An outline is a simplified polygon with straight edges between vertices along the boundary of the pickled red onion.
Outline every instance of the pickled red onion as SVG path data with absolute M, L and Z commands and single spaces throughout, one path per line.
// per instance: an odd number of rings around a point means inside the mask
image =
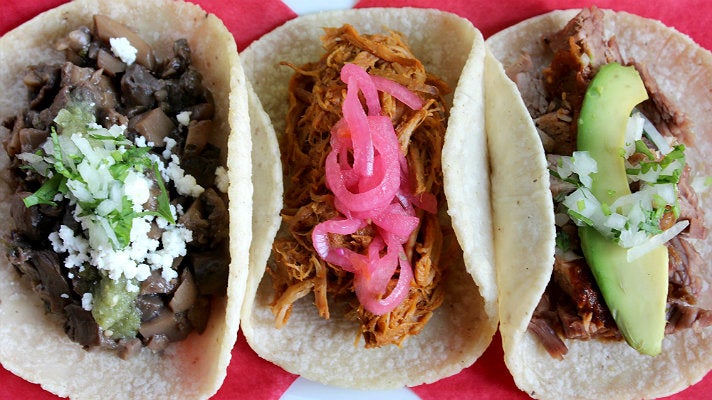
M 347 208 L 353 211 L 363 211 L 383 207 L 389 204 L 400 186 L 400 169 L 398 159 L 399 152 L 397 139 L 391 123 L 389 117 L 369 117 L 366 124 L 373 139 L 371 149 L 378 151 L 379 165 L 383 165 L 383 171 L 379 171 L 379 176 L 384 177 L 379 183 L 367 191 L 353 193 L 347 186 L 344 171 L 350 171 L 350 169 L 343 170 L 338 158 L 338 153 L 332 150 L 328 155 L 325 162 L 326 181 L 329 188 Z M 361 174 L 355 169 L 356 159 L 356 154 L 354 154 L 354 164 L 353 171 L 363 179 L 368 179 L 374 174 L 366 175 Z M 358 132 L 352 126 L 351 137 L 370 134 Z M 372 166 L 377 165 L 373 161 Z M 354 140 L 352 145 L 356 145 Z
M 369 110 L 369 116 L 380 115 L 380 105 L 375 85 L 366 71 L 353 64 L 346 64 L 341 71 L 341 79 L 347 84 L 348 90 L 342 106 L 344 120 L 351 130 L 362 133 L 357 135 L 352 135 L 354 162 L 354 170 L 361 175 L 371 175 L 373 171 L 374 150 L 370 131 L 366 125 L 368 122 L 358 96 L 360 90 L 363 94 Z
M 337 249 L 332 249 L 329 243 L 328 233 L 332 233 L 345 235 L 354 233 L 359 229 L 363 228 L 366 224 L 361 220 L 346 219 L 342 220 L 329 220 L 316 225 L 312 232 L 312 239 L 313 245 L 319 256 L 326 261 L 343 267 L 344 264 L 350 264 L 348 258 L 344 256 L 342 252 L 334 251 Z
M 377 81 L 362 68 L 354 64 L 345 64 L 340 73 L 340 78 L 350 87 L 354 87 L 353 93 L 357 96 L 360 89 L 365 98 L 369 116 L 377 116 L 381 114 L 381 108 L 377 90 Z M 399 85 L 407 92 L 419 99 L 416 95 Z M 392 89 L 387 83 L 383 86 Z M 388 82 L 392 81 L 382 78 Z M 385 91 L 383 88 L 379 90 Z M 358 108 L 362 109 L 360 106 Z
M 356 64 L 346 64 L 341 71 L 341 79 L 346 83 L 347 92 L 342 105 L 343 117 L 331 130 L 331 150 L 325 161 L 326 186 L 333 192 L 335 207 L 345 218 L 326 221 L 316 225 L 312 232 L 312 242 L 317 253 L 323 260 L 354 274 L 354 286 L 357 297 L 365 309 L 376 315 L 383 315 L 393 310 L 406 298 L 413 276 L 412 268 L 404 251 L 404 245 L 419 224 L 414 207 L 433 213 L 438 211 L 435 197 L 429 193 L 415 195 L 411 193 L 406 158 L 400 153 L 398 138 L 390 118 L 382 116 L 378 92 L 386 92 L 414 110 L 423 106 L 423 101 L 414 93 L 397 83 L 384 78 L 372 76 Z M 348 248 L 332 247 L 329 234 L 349 235 L 371 223 L 376 226 L 375 234 L 365 254 L 359 254 Z M 387 294 L 388 285 L 397 272 L 398 276 L 396 286 Z M 368 109 L 366 113 L 359 97 L 360 91 Z
M 409 285 L 413 278 L 413 274 L 411 266 L 400 245 L 400 247 L 397 259 L 400 269 L 397 283 L 388 296 L 382 299 L 378 297 L 386 289 L 381 290 L 376 286 L 384 280 L 376 279 L 377 275 L 368 276 L 364 274 L 356 274 L 354 280 L 354 285 L 357 297 L 364 308 L 376 315 L 382 315 L 391 311 L 406 298 L 409 290 Z M 390 279 L 390 275 L 388 275 L 385 281 L 386 285 Z M 381 274 L 381 278 L 386 276 Z
M 375 85 L 378 90 L 389 94 L 402 102 L 410 108 L 415 110 L 423 107 L 423 100 L 414 93 L 403 86 L 398 84 L 395 82 L 383 77 L 373 76 L 372 78 Z

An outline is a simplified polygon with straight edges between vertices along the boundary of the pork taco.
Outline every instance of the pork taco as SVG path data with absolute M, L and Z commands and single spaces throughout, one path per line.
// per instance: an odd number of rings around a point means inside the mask
M 497 321 L 484 123 L 482 81 L 484 49 L 480 33 L 468 22 L 446 12 L 406 9 L 368 9 L 321 13 L 294 19 L 258 40 L 242 53 L 246 74 L 266 112 L 266 116 L 274 126 L 274 132 L 256 132 L 253 169 L 256 183 L 253 235 L 273 240 L 254 241 L 242 326 L 248 342 L 260 356 L 309 379 L 336 386 L 373 389 L 415 385 L 452 375 L 473 363 L 490 343 Z M 463 157 L 465 147 L 475 149 L 470 157 Z
M 487 128 L 493 172 L 493 197 L 501 323 L 505 361 L 519 387 L 535 398 L 652 398 L 673 394 L 699 381 L 712 367 L 710 282 L 712 271 L 704 260 L 709 258 L 709 183 L 712 166 L 705 157 L 712 141 L 709 131 L 711 102 L 705 84 L 712 75 L 712 55 L 685 35 L 652 19 L 598 8 L 558 11 L 528 20 L 496 34 L 487 40 Z
M 190 3 L 158 0 L 96 1 L 77 0 L 46 12 L 0 37 L 0 114 L 2 143 L 0 201 L 6 222 L 2 226 L 3 257 L 0 266 L 0 361 L 5 369 L 58 395 L 79 398 L 208 398 L 221 386 L 236 338 L 248 261 L 252 193 L 247 90 L 234 39 L 219 19 Z

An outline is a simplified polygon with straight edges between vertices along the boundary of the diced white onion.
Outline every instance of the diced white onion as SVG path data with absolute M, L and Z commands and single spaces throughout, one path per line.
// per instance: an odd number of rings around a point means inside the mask
M 638 229 L 637 226 L 632 226 L 631 224 L 632 228 L 625 229 L 620 232 L 619 241 L 619 246 L 626 248 L 631 248 L 643 244 L 648 239 L 646 232 Z
M 43 162 L 43 157 L 37 154 L 29 153 L 21 153 L 17 155 L 17 158 L 30 164 L 37 164 L 41 162 Z
M 640 112 L 634 111 L 628 120 L 624 142 L 625 153 L 627 158 L 635 152 L 636 145 L 635 144 L 636 141 L 641 139 L 643 132 L 645 119 Z
M 643 256 L 658 246 L 665 244 L 668 241 L 673 238 L 685 229 L 689 224 L 689 220 L 684 220 L 678 222 L 668 229 L 657 235 L 651 237 L 643 244 L 628 249 L 627 254 L 627 259 L 629 263 Z
M 626 217 L 620 214 L 616 213 L 612 213 L 612 214 L 608 216 L 604 225 L 608 228 L 620 231 L 624 229 L 627 222 L 628 221 Z
M 88 190 L 86 185 L 82 182 L 74 180 L 67 181 L 67 186 L 72 195 L 79 201 L 82 202 L 89 203 L 95 201 L 90 191 Z
M 96 213 L 101 216 L 105 216 L 112 212 L 113 211 L 118 209 L 119 205 L 115 202 L 109 199 L 105 199 L 107 200 L 104 200 L 98 205 L 96 209 Z
M 572 158 L 572 171 L 576 173 L 579 177 L 580 182 L 586 187 L 591 187 L 592 181 L 591 174 L 597 172 L 597 163 L 595 159 L 589 155 L 588 151 L 574 151 Z
M 669 154 L 673 149 L 667 141 L 652 123 L 646 118 L 644 122 L 644 130 L 646 135 L 663 155 Z
M 654 185 L 658 196 L 659 196 L 667 203 L 665 204 L 674 205 L 677 199 L 677 195 L 675 185 L 671 183 L 664 184 L 660 184 Z

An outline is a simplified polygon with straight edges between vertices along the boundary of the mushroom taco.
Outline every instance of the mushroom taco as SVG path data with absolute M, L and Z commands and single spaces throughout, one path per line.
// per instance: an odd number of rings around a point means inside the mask
M 213 395 L 223 382 L 237 333 L 248 259 L 252 194 L 247 90 L 234 39 L 219 19 L 190 3 L 158 0 L 94 1 L 77 0 L 41 14 L 0 38 L 0 115 L 3 146 L 0 203 L 7 222 L 2 227 L 3 254 L 0 266 L 0 361 L 6 369 L 58 395 L 76 398 L 206 398 Z
M 296 18 L 256 41 L 242 53 L 246 74 L 267 114 L 251 118 L 265 118 L 272 122 L 275 132 L 258 132 L 253 138 L 255 187 L 253 233 L 254 237 L 275 237 L 275 241 L 254 241 L 242 325 L 247 341 L 260 356 L 309 379 L 336 386 L 375 389 L 416 385 L 452 375 L 473 363 L 490 343 L 497 321 L 486 154 L 482 81 L 484 46 L 480 33 L 466 20 L 440 11 L 404 8 L 354 10 L 322 13 Z M 462 144 L 478 149 L 472 157 L 464 157 Z M 376 263 L 387 273 L 373 268 Z M 465 207 L 474 201 L 479 207 Z
M 705 88 L 712 74 L 712 55 L 684 35 L 658 22 L 626 13 L 595 9 L 556 11 L 522 22 L 487 39 L 487 129 L 492 167 L 495 238 L 502 336 L 506 363 L 518 386 L 535 398 L 653 398 L 675 393 L 700 380 L 712 368 L 710 294 L 708 289 L 712 271 L 703 260 L 708 259 L 710 250 L 705 211 L 709 209 L 708 177 L 712 168 L 705 158 L 709 151 L 710 97 Z

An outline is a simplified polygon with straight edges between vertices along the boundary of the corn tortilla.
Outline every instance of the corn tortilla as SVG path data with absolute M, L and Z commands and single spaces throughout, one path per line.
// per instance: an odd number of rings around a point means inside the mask
M 431 382 L 457 373 L 474 362 L 490 343 L 497 324 L 496 296 L 489 201 L 489 185 L 484 128 L 483 75 L 484 43 L 481 34 L 467 21 L 454 15 L 433 10 L 403 8 L 399 9 L 365 9 L 319 13 L 298 18 L 287 23 L 255 42 L 242 53 L 246 73 L 275 130 L 268 132 L 253 132 L 254 144 L 253 167 L 255 179 L 255 209 L 253 227 L 254 243 L 251 251 L 250 274 L 243 312 L 242 327 L 247 340 L 257 354 L 291 372 L 325 384 L 362 389 L 386 389 Z M 264 273 L 271 251 L 271 241 L 279 231 L 282 188 L 280 157 L 276 139 L 284 132 L 288 105 L 287 88 L 292 69 L 278 64 L 283 60 L 298 65 L 318 59 L 323 51 L 320 40 L 324 27 L 337 27 L 350 23 L 361 33 L 384 33 L 390 30 L 401 32 L 416 57 L 422 61 L 428 71 L 445 80 L 455 91 L 448 101 L 452 107 L 443 152 L 444 188 L 448 203 L 447 212 L 463 252 L 462 261 L 451 266 L 446 282 L 446 299 L 422 332 L 405 340 L 401 347 L 393 345 L 375 349 L 365 349 L 362 340 L 357 341 L 358 324 L 343 317 L 342 305 L 331 304 L 331 319 L 322 320 L 307 297 L 295 304 L 286 326 L 277 330 L 269 307 L 273 291 L 269 276 Z
M 581 10 L 566 10 L 552 12 L 520 23 L 492 36 L 486 43 L 494 58 L 488 59 L 486 73 L 490 84 L 487 88 L 487 130 L 492 158 L 494 218 L 501 320 L 500 324 L 506 363 L 518 387 L 533 397 L 542 399 L 653 398 L 675 393 L 701 380 L 712 367 L 712 327 L 686 330 L 665 337 L 661 356 L 651 357 L 639 354 L 624 342 L 565 340 L 569 351 L 562 362 L 552 358 L 526 328 L 551 276 L 554 250 L 553 206 L 551 202 L 543 148 L 526 108 L 538 99 L 528 98 L 508 104 L 494 100 L 494 96 L 518 94 L 516 87 L 505 75 L 502 66 L 509 67 L 523 51 L 529 53 L 536 69 L 548 64 L 540 38 L 561 28 Z M 644 64 L 661 89 L 691 120 L 695 142 L 686 149 L 686 158 L 696 176 L 710 176 L 712 165 L 704 159 L 712 144 L 712 104 L 706 87 L 712 76 L 712 55 L 685 35 L 656 21 L 625 13 L 605 10 L 605 33 L 616 37 L 623 58 Z M 712 247 L 709 237 L 705 240 L 690 240 L 704 259 L 710 259 Z M 701 208 L 709 210 L 712 202 L 709 191 L 701 195 Z M 503 158 L 513 142 L 517 146 L 510 163 Z M 707 288 L 712 280 L 712 268 L 702 272 Z M 711 308 L 709 294 L 698 302 L 701 307 Z M 711 226 L 708 212 L 706 226 Z M 538 184 L 531 180 L 540 177 Z
M 161 355 L 144 348 L 134 359 L 122 360 L 112 352 L 95 349 L 87 351 L 66 336 L 60 321 L 45 313 L 43 304 L 16 272 L 3 254 L 0 263 L 0 360 L 4 368 L 31 382 L 38 383 L 45 389 L 60 396 L 82 399 L 169 398 L 206 398 L 212 396 L 223 382 L 237 332 L 247 273 L 252 199 L 249 121 L 246 83 L 233 37 L 220 20 L 195 5 L 179 1 L 153 0 L 92 1 L 77 0 L 41 14 L 0 38 L 0 89 L 0 121 L 26 106 L 26 89 L 21 81 L 26 67 L 33 64 L 63 61 L 63 54 L 52 49 L 51 43 L 81 25 L 92 26 L 93 14 L 104 14 L 132 28 L 160 54 L 168 54 L 175 39 L 187 38 L 193 54 L 193 65 L 204 77 L 203 83 L 214 94 L 215 118 L 221 136 L 211 139 L 222 148 L 229 177 L 230 248 L 231 258 L 227 297 L 214 303 L 208 327 L 202 335 L 192 333 L 186 340 L 170 345 Z M 0 182 L 0 213 L 10 215 L 8 196 L 13 195 L 5 175 Z M 9 161 L 4 149 L 0 154 L 0 170 L 7 171 Z M 11 227 L 5 224 L 0 228 L 2 236 L 7 235 Z

